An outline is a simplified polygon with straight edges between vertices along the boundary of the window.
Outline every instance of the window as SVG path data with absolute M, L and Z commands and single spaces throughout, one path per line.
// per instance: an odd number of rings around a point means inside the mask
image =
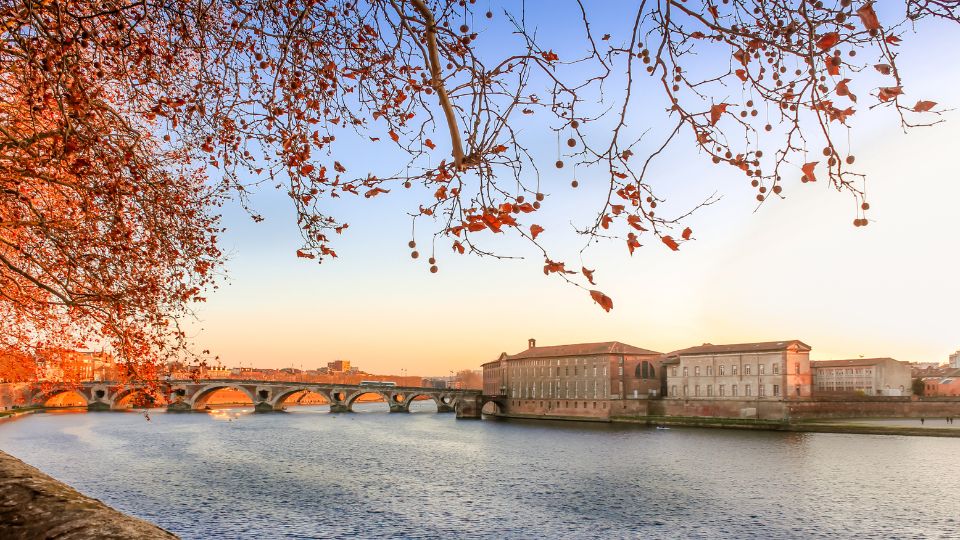
M 751 373 L 751 365 L 749 364 L 745 364 L 744 367 L 743 372 L 744 370 L 744 375 L 750 375 Z
M 744 388 L 744 395 L 747 396 L 751 396 L 751 386 L 750 384 L 746 384 Z
M 675 397 L 677 396 L 677 386 L 672 384 L 670 394 Z
M 644 360 L 639 364 L 637 364 L 635 371 L 635 377 L 643 379 L 655 379 L 655 373 L 654 366 L 648 361 Z
M 712 397 L 713 395 L 713 385 L 707 385 L 707 395 L 708 397 Z
M 708 365 L 706 368 L 706 375 L 711 376 L 713 375 L 713 369 L 712 365 Z
M 688 376 L 688 367 L 684 366 L 686 367 L 683 367 L 683 376 L 686 377 Z
M 695 366 L 694 369 L 694 374 L 695 376 L 699 376 L 700 374 L 700 368 L 699 366 Z
M 765 371 L 765 365 L 763 364 L 758 364 L 758 374 L 760 375 L 764 375 Z
M 738 374 L 738 366 L 736 365 L 732 365 L 731 368 L 731 373 L 734 377 L 735 376 Z
M 725 367 L 724 365 L 720 365 L 718 368 L 718 375 L 720 376 L 724 376 L 725 374 Z
M 735 384 L 731 386 L 731 395 L 735 397 L 738 396 L 738 385 Z
M 720 386 L 719 384 L 719 396 L 725 396 L 725 385 L 721 384 Z
M 685 397 L 688 396 L 688 385 L 684 385 L 683 388 L 683 394 Z
M 677 376 L 678 372 L 677 367 L 673 367 L 672 370 L 672 376 L 675 377 Z
M 700 396 L 700 385 L 695 385 L 695 396 Z
M 800 374 L 800 362 L 795 362 L 795 372 L 796 374 Z
M 780 369 L 779 363 L 776 363 L 772 364 L 772 373 L 774 374 L 778 374 L 780 373 Z
M 622 376 L 623 374 L 623 365 L 619 365 L 621 366 L 618 366 L 618 375 Z
M 759 385 L 758 386 L 758 397 L 764 397 L 765 395 L 765 385 L 761 385 L 763 384 Z
M 773 395 L 776 396 L 780 396 L 780 386 L 778 385 L 773 385 Z

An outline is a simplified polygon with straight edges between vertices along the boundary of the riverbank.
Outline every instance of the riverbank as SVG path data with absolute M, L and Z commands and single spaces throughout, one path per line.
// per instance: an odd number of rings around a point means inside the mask
M 890 420 L 905 420 L 903 419 L 889 419 L 885 420 L 855 418 L 847 419 L 834 419 L 827 421 L 813 421 L 791 422 L 744 418 L 732 418 L 648 416 L 643 418 L 629 417 L 612 417 L 611 422 L 641 424 L 648 426 L 680 426 L 710 428 L 759 430 L 797 432 L 835 433 L 943 437 L 960 437 L 960 425 L 945 424 L 943 419 L 929 419 L 929 423 L 920 424 L 919 419 L 905 419 L 915 421 L 916 425 L 895 424 Z M 944 425 L 934 424 L 936 420 Z
M 794 432 L 829 433 L 942 437 L 960 437 L 960 424 L 946 424 L 944 418 L 931 418 L 921 425 L 918 419 L 886 419 L 858 418 L 792 422 L 746 418 L 660 416 L 612 416 L 608 418 L 599 418 L 557 415 L 509 414 L 498 413 L 483 415 L 503 420 L 526 420 L 565 421 L 595 423 L 615 423 L 641 425 L 649 427 L 686 427 Z
M 43 538 L 60 538 L 74 540 L 124 540 L 133 538 L 149 540 L 157 539 L 170 540 L 179 537 L 148 522 L 124 514 L 95 499 L 86 496 L 14 457 L 0 451 L 0 537 L 9 540 L 29 540 Z

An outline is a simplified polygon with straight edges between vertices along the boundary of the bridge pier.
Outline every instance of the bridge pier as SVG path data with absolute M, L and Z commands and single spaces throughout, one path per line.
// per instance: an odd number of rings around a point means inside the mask
M 437 413 L 450 413 L 457 412 L 453 406 L 439 402 L 437 404 Z
M 457 401 L 456 410 L 456 419 L 482 419 L 482 401 L 480 396 L 472 397 L 464 396 L 459 400 Z
M 390 403 L 389 408 L 390 406 L 390 413 L 409 413 L 409 405 L 398 403 Z
M 111 410 L 111 404 L 100 401 L 91 401 L 87 406 L 87 411 L 107 411 Z
M 254 413 L 262 413 L 275 412 L 282 411 L 282 409 L 275 409 L 269 402 L 265 401 L 260 401 L 254 404 Z
M 182 401 L 175 401 L 170 403 L 167 407 L 167 412 L 175 413 L 188 412 L 192 412 L 193 410 L 189 403 Z
M 347 405 L 343 403 L 339 403 L 331 402 L 330 405 L 330 413 L 345 413 L 354 412 Z

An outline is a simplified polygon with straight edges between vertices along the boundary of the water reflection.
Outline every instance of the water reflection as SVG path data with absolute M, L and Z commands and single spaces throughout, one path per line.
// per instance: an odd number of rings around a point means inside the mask
M 734 431 L 677 428 L 662 430 L 623 425 L 522 421 L 456 421 L 452 414 L 436 414 L 433 400 L 412 402 L 410 414 L 389 414 L 385 403 L 357 403 L 355 408 L 367 414 L 329 414 L 327 406 L 291 408 L 287 414 L 257 415 L 249 408 L 213 409 L 205 414 L 167 414 L 153 411 L 149 422 L 140 414 L 46 414 L 0 425 L 0 447 L 89 494 L 130 513 L 149 519 L 187 538 L 350 538 L 379 536 L 433 538 L 646 538 L 949 537 L 957 531 L 955 494 L 960 490 L 959 439 Z

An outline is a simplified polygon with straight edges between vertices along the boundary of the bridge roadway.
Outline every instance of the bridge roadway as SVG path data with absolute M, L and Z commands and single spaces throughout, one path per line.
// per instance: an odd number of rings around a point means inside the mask
M 336 384 L 249 380 L 216 379 L 212 380 L 171 380 L 150 384 L 124 384 L 113 382 L 85 382 L 78 385 L 65 384 L 38 388 L 31 396 L 31 405 L 43 406 L 49 399 L 66 392 L 75 392 L 86 400 L 88 410 L 110 410 L 123 408 L 122 402 L 136 393 L 147 394 L 149 389 L 158 388 L 164 391 L 168 412 L 187 412 L 204 410 L 210 397 L 219 390 L 232 389 L 241 391 L 250 398 L 256 412 L 270 412 L 285 410 L 285 400 L 298 392 L 309 391 L 323 396 L 329 404 L 331 413 L 352 412 L 353 405 L 362 394 L 379 394 L 388 404 L 392 413 L 409 412 L 410 405 L 416 397 L 424 396 L 435 401 L 439 413 L 455 412 L 457 418 L 480 418 L 482 406 L 486 401 L 479 390 L 462 390 L 413 387 Z

